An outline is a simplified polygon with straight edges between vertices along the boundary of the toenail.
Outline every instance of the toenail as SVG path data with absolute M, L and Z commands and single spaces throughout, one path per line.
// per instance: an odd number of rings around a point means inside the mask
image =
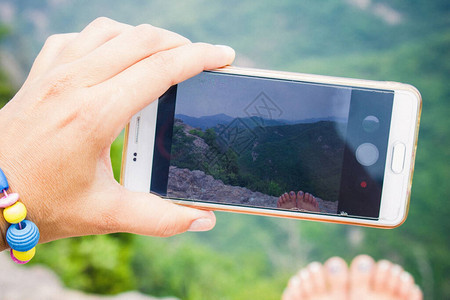
M 320 267 L 321 267 L 320 263 L 314 262 L 310 264 L 310 268 L 311 272 L 316 273 L 320 271 Z
M 289 281 L 288 285 L 292 287 L 298 287 L 300 284 L 300 280 L 298 276 L 296 275 L 292 277 Z
M 380 263 L 379 261 L 378 268 L 382 271 L 386 271 L 389 267 L 389 263 L 385 261 L 381 261 Z
M 406 282 L 410 280 L 411 276 L 409 273 L 405 272 L 403 272 L 400 276 L 400 280 L 404 282 Z
M 358 263 L 358 270 L 365 272 L 368 272 L 370 269 L 371 271 L 372 265 L 369 259 L 364 259 L 362 260 Z
M 330 272 L 335 274 L 340 272 L 342 269 L 341 264 L 337 261 L 332 261 L 328 266 L 328 268 Z
M 400 274 L 401 273 L 403 269 L 398 265 L 394 265 L 392 269 L 392 274 L 396 276 Z
M 303 280 L 305 280 L 309 278 L 309 272 L 307 270 L 303 269 L 304 270 L 301 270 L 300 274 L 300 278 Z

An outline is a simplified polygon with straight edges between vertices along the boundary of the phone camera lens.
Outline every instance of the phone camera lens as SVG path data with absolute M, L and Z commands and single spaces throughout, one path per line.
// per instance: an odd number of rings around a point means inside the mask
M 136 152 L 132 155 L 137 156 L 137 153 Z
M 364 131 L 368 132 L 369 133 L 375 132 L 379 127 L 380 125 L 379 119 L 377 117 L 370 115 L 372 116 L 368 116 L 363 120 L 362 124 Z
M 136 161 L 137 160 L 136 156 L 134 159 L 133 157 L 133 161 Z

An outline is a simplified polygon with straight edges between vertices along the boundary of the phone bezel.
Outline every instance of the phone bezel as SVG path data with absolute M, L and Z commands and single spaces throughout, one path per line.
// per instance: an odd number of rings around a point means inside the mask
M 322 214 L 310 212 L 295 212 L 264 208 L 249 207 L 224 204 L 178 200 L 171 200 L 178 204 L 199 208 L 232 212 L 309 220 L 348 224 L 384 228 L 393 228 L 402 224 L 406 219 L 408 212 L 418 133 L 422 100 L 419 92 L 413 86 L 400 83 L 375 81 L 286 72 L 282 72 L 254 69 L 238 68 L 230 66 L 212 71 L 221 73 L 293 80 L 297 81 L 386 90 L 394 90 L 393 108 L 390 129 L 379 219 L 375 220 L 355 217 Z M 134 191 L 148 192 L 150 189 L 152 162 L 155 136 L 156 120 L 158 101 L 154 101 L 151 105 L 145 108 L 133 117 L 126 128 L 121 173 L 121 184 Z M 406 145 L 404 167 L 400 175 L 391 171 L 393 147 L 400 142 Z M 132 163 L 134 158 L 140 163 Z

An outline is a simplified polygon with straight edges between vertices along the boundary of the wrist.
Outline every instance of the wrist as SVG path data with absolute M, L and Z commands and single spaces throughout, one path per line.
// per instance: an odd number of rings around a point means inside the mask
M 10 255 L 13 261 L 19 264 L 27 263 L 35 255 L 35 247 L 39 240 L 39 231 L 36 225 L 32 222 L 26 219 L 27 215 L 27 211 L 19 196 L 11 187 L 7 177 L 14 177 L 12 176 L 8 176 L 9 172 L 4 173 L 3 168 L 8 167 L 5 161 L 0 159 L 0 164 L 5 165 L 0 168 L 0 204 L 2 215 L 0 218 L 0 251 L 12 248 Z

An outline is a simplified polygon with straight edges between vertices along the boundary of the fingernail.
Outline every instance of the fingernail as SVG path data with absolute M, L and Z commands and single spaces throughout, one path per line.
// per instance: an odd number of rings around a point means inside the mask
M 227 54 L 227 56 L 235 58 L 233 57 L 235 57 L 235 53 L 234 49 L 228 46 L 224 45 L 214 45 L 223 51 Z
M 207 218 L 200 218 L 191 223 L 190 227 L 189 227 L 188 231 L 207 231 L 213 228 L 214 226 L 214 224 L 212 220 Z

